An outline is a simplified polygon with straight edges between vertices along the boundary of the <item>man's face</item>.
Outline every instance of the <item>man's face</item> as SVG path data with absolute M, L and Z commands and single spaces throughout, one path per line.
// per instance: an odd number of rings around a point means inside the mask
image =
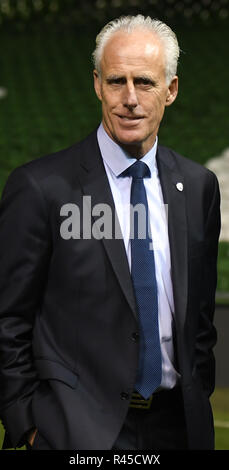
M 94 70 L 94 81 L 96 93 L 102 103 L 103 125 L 109 136 L 116 142 L 132 154 L 138 157 L 144 155 L 153 146 L 164 111 L 165 107 L 171 104 L 176 99 L 178 88 L 178 78 L 174 77 L 170 85 L 166 85 L 165 72 L 165 61 L 163 45 L 156 35 L 144 30 L 136 30 L 129 34 L 121 31 L 114 34 L 105 46 L 101 64 L 101 77 Z

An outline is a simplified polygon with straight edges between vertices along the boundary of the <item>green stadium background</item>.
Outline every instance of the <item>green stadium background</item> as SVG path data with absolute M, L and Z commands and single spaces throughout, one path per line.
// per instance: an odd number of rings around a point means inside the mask
M 106 22 L 122 14 L 147 14 L 165 21 L 176 31 L 182 52 L 178 71 L 180 82 L 179 95 L 175 104 L 167 110 L 159 134 L 160 142 L 174 149 L 189 158 L 206 165 L 214 158 L 219 167 L 223 155 L 224 159 L 222 191 L 226 192 L 229 181 L 229 124 L 228 114 L 229 94 L 228 90 L 229 76 L 229 0 L 96 0 L 0 0 L 0 192 L 10 172 L 17 166 L 40 156 L 68 146 L 87 135 L 100 122 L 100 107 L 93 90 L 91 54 L 93 50 L 95 35 Z M 217 388 L 212 398 L 216 435 L 216 449 L 229 449 L 229 372 L 227 363 L 229 331 L 229 240 L 226 235 L 220 241 L 219 249 L 216 324 L 218 328 L 218 344 L 216 348 L 217 370 Z M 229 207 L 224 203 L 224 224 L 229 220 Z M 0 446 L 5 432 L 0 424 Z

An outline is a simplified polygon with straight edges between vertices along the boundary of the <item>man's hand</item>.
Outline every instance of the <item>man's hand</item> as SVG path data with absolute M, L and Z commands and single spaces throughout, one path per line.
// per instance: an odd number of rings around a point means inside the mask
M 29 442 L 30 446 L 32 446 L 34 442 L 35 437 L 37 433 L 37 429 L 33 429 L 29 431 L 27 437 L 27 441 Z

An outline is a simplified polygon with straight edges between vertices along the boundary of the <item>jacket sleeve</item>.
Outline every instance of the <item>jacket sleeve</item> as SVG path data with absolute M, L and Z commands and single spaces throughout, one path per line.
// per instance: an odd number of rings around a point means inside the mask
M 32 344 L 32 339 L 34 319 L 42 300 L 43 291 L 50 251 L 50 239 L 47 228 L 48 220 L 47 207 L 41 189 L 25 167 L 20 167 L 11 174 L 4 189 L 0 209 L 0 416 L 7 433 L 7 440 L 13 447 L 22 444 L 21 440 L 24 433 L 34 426 L 31 405 L 33 393 L 39 383 L 33 361 Z
M 208 189 L 208 208 L 205 226 L 205 244 L 204 263 L 202 285 L 202 294 L 200 307 L 200 311 L 198 332 L 196 340 L 196 348 L 197 366 L 201 379 L 204 390 L 205 390 L 209 396 L 213 392 L 215 384 L 215 360 L 213 352 L 213 348 L 216 344 L 217 336 L 213 322 L 215 309 L 215 294 L 217 282 L 217 266 L 218 244 L 220 229 L 220 196 L 217 178 L 214 174 L 209 172 L 211 177 L 210 190 Z

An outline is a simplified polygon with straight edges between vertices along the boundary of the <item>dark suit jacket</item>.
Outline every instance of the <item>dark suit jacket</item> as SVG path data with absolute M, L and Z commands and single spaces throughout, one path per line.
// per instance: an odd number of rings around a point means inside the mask
M 129 400 L 134 387 L 138 362 L 138 343 L 134 333 L 138 332 L 138 322 L 133 290 L 123 239 L 76 239 L 64 240 L 60 235 L 60 226 L 63 220 L 59 213 L 63 204 L 74 203 L 82 210 L 82 195 L 90 195 L 92 204 L 107 203 L 114 209 L 114 204 L 97 142 L 96 131 L 82 142 L 66 150 L 38 159 L 15 170 L 9 178 L 4 191 L 0 209 L 0 360 L 1 364 L 0 387 L 0 415 L 12 445 L 16 446 L 28 429 L 35 426 L 54 449 L 111 449 L 123 424 L 128 408 Z M 166 148 L 158 146 L 157 160 L 164 199 L 168 206 L 168 214 L 176 326 L 176 345 L 190 449 L 207 449 L 213 447 L 213 426 L 209 398 L 214 388 L 214 360 L 212 349 L 217 339 L 213 323 L 217 249 L 220 222 L 219 215 L 219 193 L 216 177 L 210 171 Z M 177 190 L 176 182 L 183 182 L 184 191 Z

